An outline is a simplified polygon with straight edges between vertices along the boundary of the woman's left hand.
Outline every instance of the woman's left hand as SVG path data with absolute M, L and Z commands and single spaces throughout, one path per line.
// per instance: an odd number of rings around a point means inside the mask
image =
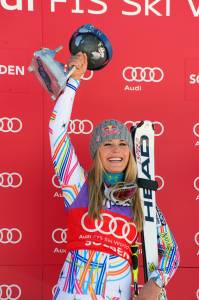
M 151 280 L 149 280 L 143 287 L 140 291 L 139 295 L 138 296 L 134 296 L 133 300 L 158 300 L 158 297 L 161 291 L 161 288 L 156 285 L 156 283 Z

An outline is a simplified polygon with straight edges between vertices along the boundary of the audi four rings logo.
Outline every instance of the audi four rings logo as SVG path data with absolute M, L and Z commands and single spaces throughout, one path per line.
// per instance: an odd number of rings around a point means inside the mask
M 20 298 L 21 294 L 21 289 L 18 285 L 14 284 L 9 285 L 3 284 L 1 285 L 0 286 L 0 299 L 3 300 L 16 300 Z
M 5 244 L 12 243 L 10 244 L 15 244 L 19 243 L 22 239 L 22 233 L 19 229 L 15 228 L 7 229 L 9 228 L 0 228 L 0 243 Z
M 155 127 L 155 136 L 159 136 L 163 134 L 164 130 L 164 126 L 161 122 L 157 121 L 154 121 L 153 123 Z M 124 124 L 129 128 L 132 126 L 136 126 L 139 122 L 140 124 L 140 121 L 134 121 L 128 120 L 130 121 L 126 121 Z
M 4 173 L 0 173 L 0 187 L 5 188 L 11 188 L 9 187 L 15 188 L 19 188 L 17 187 L 21 186 L 22 182 L 22 176 L 20 174 L 15 172 L 11 173 L 3 172 Z
M 67 243 L 67 229 L 59 228 L 55 229 L 52 233 L 52 240 L 56 243 L 58 244 Z
M 90 120 L 84 119 L 86 120 L 74 119 L 74 120 L 70 120 L 68 126 L 68 133 L 71 134 L 71 133 L 76 134 L 83 134 L 87 135 L 93 132 L 93 124 Z M 159 136 L 163 134 L 164 130 L 164 127 L 162 123 L 158 121 L 154 121 L 153 123 L 155 126 L 155 136 Z M 126 121 L 124 124 L 128 127 L 134 126 L 140 122 L 141 121 L 133 121 L 129 120 L 131 121 Z
M 89 228 L 85 225 L 90 223 L 85 220 L 88 216 L 88 212 L 87 212 L 82 216 L 81 223 L 81 224 L 85 231 L 90 232 L 100 232 L 100 233 L 108 235 L 112 235 L 119 239 L 123 239 L 123 238 L 130 244 L 134 241 L 134 236 L 132 240 L 128 238 L 129 234 L 130 234 L 131 228 L 133 228 L 133 232 L 136 232 L 136 228 L 134 224 L 128 222 L 124 219 L 120 217 L 114 217 L 111 215 L 107 213 L 103 213 L 99 216 L 101 216 L 100 220 L 96 219 L 95 220 L 94 225 L 96 225 L 92 228 Z M 107 230 L 104 225 L 106 219 L 108 222 L 108 230 Z M 122 232 L 120 226 L 122 222 Z
M 2 117 L 4 118 L 0 118 L 0 132 L 8 133 L 6 132 L 19 133 L 17 132 L 21 131 L 22 127 L 22 121 L 18 118 L 12 117 L 14 118 Z
M 199 125 L 199 123 L 196 123 L 193 128 L 193 132 L 195 136 L 199 137 L 199 132 L 197 132 L 197 128 Z
M 68 133 L 71 134 L 71 133 L 78 134 L 86 134 L 84 135 L 90 134 L 93 130 L 93 123 L 89 120 L 84 120 L 74 119 L 69 121 L 68 129 Z
M 123 69 L 122 75 L 125 80 L 129 82 L 157 82 L 155 83 L 162 81 L 164 77 L 164 73 L 162 69 L 158 67 L 152 67 L 154 68 L 148 67 L 136 67 L 128 66 Z

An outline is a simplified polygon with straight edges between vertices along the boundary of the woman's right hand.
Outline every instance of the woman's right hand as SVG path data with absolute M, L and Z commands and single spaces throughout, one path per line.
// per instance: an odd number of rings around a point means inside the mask
M 87 69 L 87 55 L 85 53 L 79 52 L 75 55 L 71 56 L 69 60 L 68 59 L 67 67 L 75 66 L 76 68 L 76 70 L 72 73 L 70 77 L 71 77 L 77 80 L 80 80 L 82 76 L 83 76 Z

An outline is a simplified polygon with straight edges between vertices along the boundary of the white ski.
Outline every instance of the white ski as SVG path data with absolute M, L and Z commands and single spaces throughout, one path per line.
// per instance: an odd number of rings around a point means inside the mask
M 153 125 L 151 121 L 143 121 L 133 128 L 132 132 L 132 136 L 134 145 L 134 150 L 138 171 L 138 184 L 140 187 L 140 195 L 143 205 L 144 219 L 144 223 L 142 235 L 143 253 L 144 275 L 145 282 L 147 282 L 150 274 L 153 270 L 157 268 L 158 264 L 158 253 L 157 240 L 156 217 L 156 204 L 155 191 L 157 188 L 157 183 L 155 180 L 154 153 L 154 130 Z M 158 299 L 165 299 L 166 295 L 161 294 Z

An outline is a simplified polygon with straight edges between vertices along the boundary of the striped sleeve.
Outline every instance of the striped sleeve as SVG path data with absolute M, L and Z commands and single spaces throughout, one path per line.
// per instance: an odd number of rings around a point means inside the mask
M 57 101 L 53 111 L 50 118 L 49 127 L 49 131 L 51 151 L 52 158 L 55 171 L 61 185 L 64 198 L 65 206 L 70 207 L 76 198 L 79 192 L 85 181 L 85 174 L 83 169 L 80 165 L 75 152 L 74 148 L 72 144 L 67 130 L 71 115 L 74 100 L 76 91 L 79 85 L 79 81 L 70 78 L 63 93 L 61 95 Z
M 157 281 L 161 282 L 162 287 L 167 285 L 167 284 L 174 274 L 179 265 L 180 258 L 179 253 L 178 247 L 176 242 L 171 231 L 170 230 L 168 224 L 167 224 L 163 215 L 159 208 L 157 206 L 157 224 L 158 246 L 158 251 L 160 258 L 159 264 L 157 270 L 153 271 L 149 277 L 149 279 L 153 278 Z

